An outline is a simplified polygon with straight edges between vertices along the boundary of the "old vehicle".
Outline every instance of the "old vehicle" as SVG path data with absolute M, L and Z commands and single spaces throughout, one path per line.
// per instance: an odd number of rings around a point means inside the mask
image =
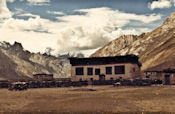
M 133 80 L 133 85 L 136 86 L 151 86 L 151 80 L 142 78 L 143 79 L 137 79 Z
M 19 91 L 23 90 L 27 90 L 28 86 L 29 85 L 25 82 L 14 82 L 10 84 L 8 89 L 12 91 L 14 90 L 16 91 L 20 90 Z
M 118 85 L 125 86 L 151 86 L 152 82 L 151 84 L 151 80 L 142 78 L 143 79 L 127 79 L 129 80 L 124 79 L 118 80 L 114 83 L 113 82 L 113 86 L 120 86 Z
M 114 88 L 116 86 L 120 86 L 122 84 L 119 82 L 115 82 L 117 83 L 113 83 Z

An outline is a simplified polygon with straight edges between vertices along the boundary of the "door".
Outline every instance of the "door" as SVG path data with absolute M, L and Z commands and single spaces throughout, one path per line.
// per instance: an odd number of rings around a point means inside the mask
M 99 76 L 99 80 L 101 81 L 105 81 L 105 76 L 106 75 L 102 74 L 100 75 Z
M 165 84 L 168 85 L 170 84 L 170 75 L 165 75 Z

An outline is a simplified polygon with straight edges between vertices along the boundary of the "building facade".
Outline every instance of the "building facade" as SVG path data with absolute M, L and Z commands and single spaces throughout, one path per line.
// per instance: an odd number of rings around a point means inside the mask
M 139 61 L 138 62 L 138 57 L 134 55 L 128 55 L 126 56 L 105 57 L 101 57 L 85 58 L 69 58 L 72 66 L 71 69 L 71 77 L 72 81 L 85 81 L 102 80 L 116 80 L 121 78 L 124 79 L 131 79 L 136 78 L 140 76 L 140 69 L 141 65 Z
M 162 78 L 163 84 L 168 85 L 174 85 L 175 83 L 175 69 L 165 69 L 164 71 L 163 69 Z
M 157 80 L 155 79 L 160 80 L 162 79 L 162 72 L 164 71 L 160 71 L 154 70 L 156 71 L 152 70 L 146 70 L 148 71 L 144 71 L 144 76 L 147 78 L 155 80 L 153 79 Z
M 147 76 L 145 77 L 153 80 L 161 80 L 162 82 L 162 84 L 167 85 L 174 85 L 175 83 L 175 69 L 168 68 L 168 69 L 161 70 L 157 71 L 159 70 L 154 70 L 150 71 L 152 70 L 146 71 L 144 71 L 144 75 Z

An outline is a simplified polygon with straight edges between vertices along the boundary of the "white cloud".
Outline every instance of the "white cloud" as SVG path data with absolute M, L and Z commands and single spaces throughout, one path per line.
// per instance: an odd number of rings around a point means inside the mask
M 159 0 L 157 1 L 153 1 L 153 2 L 148 4 L 148 6 L 151 10 L 158 9 L 168 8 L 172 7 L 173 2 L 175 6 L 175 0 Z
M 17 16 L 21 16 L 26 17 L 24 16 L 31 17 L 38 17 L 39 15 L 32 14 L 23 10 L 24 9 L 16 8 L 15 9 L 15 15 Z
M 63 12 L 55 11 L 47 11 L 48 14 L 59 15 L 64 15 L 64 13 Z
M 15 13 L 16 15 L 26 12 L 24 10 L 19 8 L 15 8 Z
M 39 16 L 35 17 L 37 18 L 29 18 L 28 20 L 18 19 L 11 18 L 5 21 L 5 22 L 2 27 L 5 29 L 18 30 L 22 31 L 29 30 L 36 30 L 42 28 L 42 22 Z
M 51 1 L 49 0 L 28 0 L 26 1 L 30 3 L 30 5 L 38 5 L 40 6 L 45 5 L 49 5 L 47 4 Z
M 48 47 L 56 48 L 56 39 L 52 37 L 54 36 L 46 33 L 38 33 L 31 31 L 24 31 L 9 29 L 7 29 L 3 28 L 5 29 L 0 29 L 0 33 L 3 37 L 0 38 L 0 41 L 7 41 L 11 43 L 12 44 L 16 41 L 22 43 L 22 44 L 24 48 L 24 49 L 28 50 L 32 52 L 44 52 L 47 46 Z
M 12 3 L 13 3 L 17 0 L 7 0 L 7 2 Z M 19 0 L 17 1 L 23 2 L 25 0 Z
M 8 18 L 12 16 L 12 14 L 7 7 L 6 2 L 6 0 L 0 0 L 0 18 Z
M 120 29 L 116 29 L 116 27 L 120 28 L 129 24 L 131 20 L 134 20 L 140 22 L 147 23 L 147 24 L 157 20 L 161 19 L 161 15 L 156 15 L 154 14 L 146 16 L 147 15 L 139 15 L 121 12 L 119 11 L 112 10 L 108 8 L 93 8 L 95 9 L 91 9 L 79 10 L 79 11 L 88 13 L 85 15 L 71 15 L 60 17 L 58 17 L 58 19 L 64 21 L 59 25 L 59 27 L 62 23 L 63 29 L 59 30 L 57 28 L 53 27 L 55 29 L 50 29 L 50 32 L 55 33 L 60 33 L 58 37 L 62 39 L 58 39 L 58 46 L 60 50 L 64 51 L 79 50 L 94 49 L 105 44 L 111 40 L 118 37 L 123 34 L 138 34 L 142 32 L 144 32 L 135 29 L 127 30 Z
M 23 16 L 34 17 L 38 17 L 38 15 L 36 15 L 29 13 L 24 13 L 22 14 L 17 15 L 19 16 Z
M 20 8 L 15 8 L 15 15 L 21 15 L 27 13 L 27 12 Z
M 172 4 L 173 2 L 175 7 L 175 0 L 171 0 L 172 2 Z
M 155 21 L 161 19 L 161 15 L 157 15 L 153 14 L 149 15 L 138 15 L 130 13 L 121 12 L 117 10 L 113 10 L 108 8 L 93 8 L 95 9 L 90 9 L 78 10 L 87 14 L 83 15 L 67 15 L 60 17 L 56 17 L 62 22 L 53 22 L 49 20 L 41 18 L 35 15 L 35 18 L 29 18 L 28 20 L 18 19 L 11 18 L 4 21 L 4 23 L 0 23 L 0 33 L 3 37 L 0 38 L 1 41 L 5 40 L 11 42 L 17 41 L 23 44 L 25 49 L 35 52 L 41 51 L 42 53 L 46 47 L 50 47 L 54 48 L 57 52 L 62 53 L 74 51 L 79 51 L 89 53 L 100 47 L 104 45 L 110 41 L 124 34 L 141 34 L 139 33 L 150 31 L 150 29 L 146 28 L 132 28 L 124 29 L 123 27 L 128 25 L 133 20 L 143 24 L 150 24 Z M 47 31 L 45 32 L 34 32 L 35 30 L 42 31 Z M 28 14 L 22 14 L 25 15 L 30 15 Z

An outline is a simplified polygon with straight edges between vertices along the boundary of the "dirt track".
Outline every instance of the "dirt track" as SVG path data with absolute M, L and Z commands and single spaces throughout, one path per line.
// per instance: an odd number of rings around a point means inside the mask
M 104 112 L 108 113 L 123 112 L 139 112 L 137 113 L 146 112 L 175 112 L 175 86 L 165 86 L 143 87 L 124 87 L 102 86 L 90 86 L 86 87 L 66 88 L 50 88 L 34 89 L 30 89 L 26 91 L 9 91 L 6 89 L 0 89 L 0 112 L 12 112 L 10 113 L 19 112 L 29 112 L 38 113 L 49 112 L 53 113 L 64 112 L 77 112 L 79 113 L 86 112 L 86 113 L 93 112 L 99 113 Z

